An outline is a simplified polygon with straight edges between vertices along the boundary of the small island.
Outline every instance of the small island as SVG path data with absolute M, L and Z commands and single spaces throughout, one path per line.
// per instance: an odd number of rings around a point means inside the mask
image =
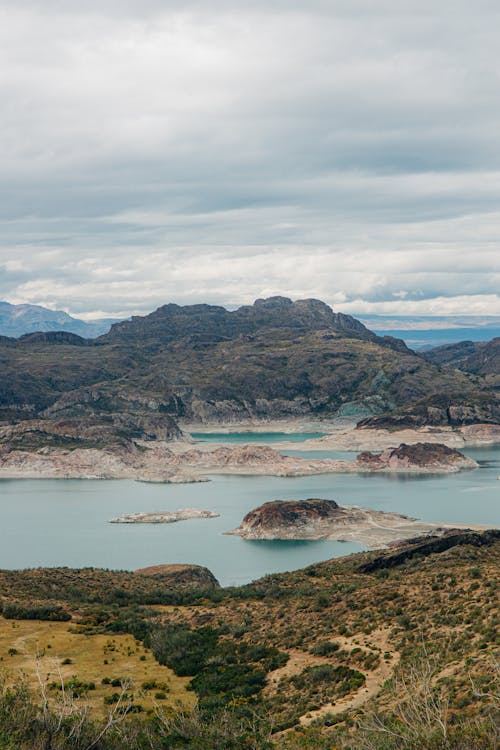
M 399 541 L 411 539 L 418 536 L 435 535 L 461 525 L 436 524 L 420 521 L 404 515 L 354 506 L 341 506 L 333 500 L 311 498 L 298 501 L 294 500 L 288 501 L 279 500 L 265 503 L 247 514 L 238 528 L 226 533 L 237 535 L 249 540 L 327 540 L 356 542 L 370 549 L 380 549 Z
M 114 519 L 111 519 L 110 523 L 135 524 L 145 523 L 154 524 L 165 524 L 194 519 L 203 519 L 220 517 L 218 513 L 201 509 L 188 508 L 174 511 L 162 512 L 140 512 L 125 514 Z

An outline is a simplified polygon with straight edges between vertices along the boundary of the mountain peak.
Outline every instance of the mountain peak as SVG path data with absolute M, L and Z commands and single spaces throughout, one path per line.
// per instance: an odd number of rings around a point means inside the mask
M 330 306 L 318 299 L 308 299 L 293 301 L 287 297 L 273 296 L 274 297 L 257 299 L 252 305 L 245 305 L 231 311 L 219 306 L 201 304 L 185 306 L 167 303 L 145 317 L 136 316 L 131 320 L 118 323 L 100 340 L 111 341 L 139 339 L 165 344 L 188 337 L 215 341 L 253 334 L 262 329 L 290 329 L 299 331 L 330 330 L 336 334 L 366 339 L 377 338 L 363 324 L 347 315 L 333 312 Z

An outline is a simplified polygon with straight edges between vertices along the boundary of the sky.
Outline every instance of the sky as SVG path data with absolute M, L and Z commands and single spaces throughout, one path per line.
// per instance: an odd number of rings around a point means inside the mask
M 166 302 L 236 305 L 279 293 L 294 298 L 316 297 L 347 313 L 500 315 L 500 44 L 500 3 L 486 0 L 255 0 L 251 3 L 232 0 L 0 0 L 0 300 L 39 304 L 87 318 L 143 314 Z

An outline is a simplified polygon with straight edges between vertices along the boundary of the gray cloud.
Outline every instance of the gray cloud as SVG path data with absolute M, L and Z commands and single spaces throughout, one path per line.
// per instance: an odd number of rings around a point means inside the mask
M 269 293 L 322 297 L 339 308 L 351 311 L 500 313 L 498 231 L 500 186 L 499 7 L 494 2 L 431 2 L 427 0 L 354 0 L 257 2 L 237 9 L 229 0 L 88 2 L 79 8 L 66 2 L 3 1 L 0 22 L 1 78 L 0 173 L 0 296 L 11 301 L 31 301 L 85 314 L 144 312 L 165 301 L 239 303 Z

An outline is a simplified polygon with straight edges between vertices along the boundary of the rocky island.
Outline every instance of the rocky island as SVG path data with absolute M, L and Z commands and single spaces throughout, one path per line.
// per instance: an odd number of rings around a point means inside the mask
M 265 503 L 247 514 L 243 519 L 239 527 L 227 533 L 237 535 L 250 540 L 328 540 L 357 542 L 370 549 L 384 548 L 393 543 L 414 538 L 420 536 L 440 534 L 451 528 L 457 528 L 457 525 L 426 523 L 404 515 L 353 506 L 341 506 L 333 500 L 312 498 L 299 501 L 287 501 L 279 500 Z
M 362 452 L 357 456 L 356 461 L 359 466 L 377 471 L 382 470 L 393 470 L 414 471 L 423 470 L 431 472 L 435 470 L 441 473 L 445 471 L 452 472 L 477 467 L 477 463 L 457 450 L 440 443 L 435 444 L 418 442 L 410 445 L 403 443 L 396 448 L 389 448 L 377 454 L 369 451 Z
M 166 524 L 193 519 L 219 518 L 219 514 L 211 511 L 200 509 L 187 508 L 174 511 L 164 512 L 140 512 L 125 514 L 111 520 L 110 523 L 134 524 L 148 523 L 153 524 Z

